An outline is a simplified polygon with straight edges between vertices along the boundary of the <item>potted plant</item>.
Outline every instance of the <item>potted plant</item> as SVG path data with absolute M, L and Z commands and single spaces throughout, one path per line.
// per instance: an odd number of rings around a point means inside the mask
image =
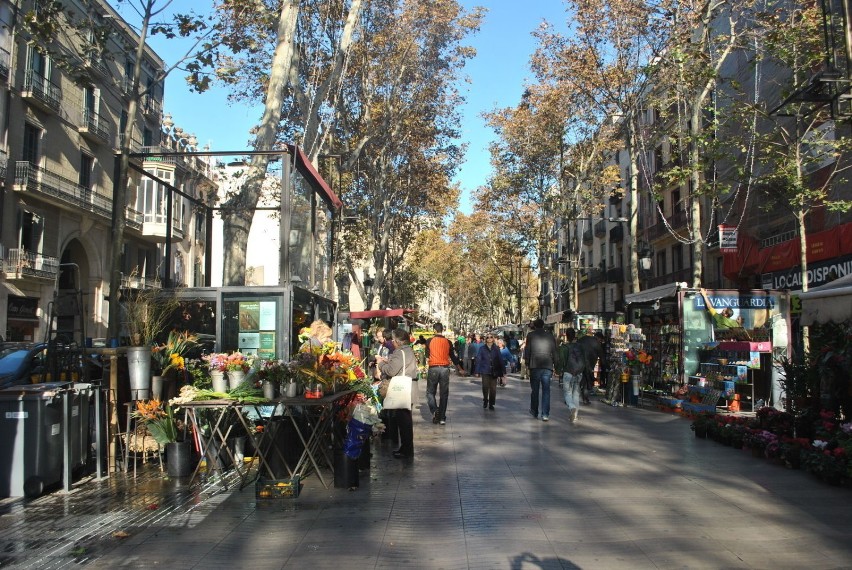
M 709 412 L 700 412 L 695 416 L 691 425 L 691 429 L 695 432 L 696 437 L 701 438 L 707 438 L 709 430 L 711 425 L 715 425 L 716 421 L 713 413 Z
M 228 391 L 228 386 L 224 376 L 227 364 L 228 354 L 224 353 L 210 353 L 202 356 L 202 360 L 206 363 L 211 380 L 213 392 L 224 393 Z
M 121 290 L 121 301 L 128 345 L 127 354 L 131 399 L 136 400 L 143 400 L 150 398 L 152 346 L 156 338 L 162 331 L 179 304 L 176 298 L 162 293 L 157 289 L 128 289 Z
M 176 477 L 188 476 L 192 470 L 191 456 L 192 452 L 191 442 L 182 440 L 183 425 L 175 418 L 175 407 L 168 404 L 164 405 L 160 400 L 154 399 L 146 401 L 136 401 L 136 409 L 132 412 L 135 418 L 142 423 L 155 441 L 165 449 L 168 475 Z
M 153 381 L 154 398 L 161 398 L 165 382 L 169 377 L 169 373 L 173 371 L 182 371 L 186 368 L 184 356 L 188 350 L 195 346 L 197 341 L 197 336 L 187 331 L 180 332 L 173 329 L 169 334 L 167 341 L 162 344 L 155 344 L 152 348 L 152 355 L 157 368 Z

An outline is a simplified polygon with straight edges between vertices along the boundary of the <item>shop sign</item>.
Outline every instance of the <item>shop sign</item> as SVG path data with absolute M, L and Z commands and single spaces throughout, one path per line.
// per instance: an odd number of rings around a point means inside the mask
M 737 228 L 733 226 L 719 225 L 720 251 L 724 253 L 733 253 L 737 252 L 738 232 Z
M 778 302 L 776 296 L 772 295 L 750 295 L 746 294 L 742 295 L 737 294 L 729 295 L 716 295 L 708 290 L 707 296 L 714 309 L 719 310 L 726 308 L 737 309 L 770 309 L 776 307 Z M 702 295 L 697 295 L 694 299 L 696 309 L 705 309 L 704 301 Z
M 823 285 L 835 279 L 852 273 L 852 255 L 808 265 L 808 287 L 811 288 Z M 779 289 L 802 290 L 801 266 L 797 266 L 787 270 L 764 274 L 761 280 L 763 289 Z
M 9 296 L 7 306 L 7 319 L 32 320 L 37 320 L 38 306 L 39 299 L 13 296 Z

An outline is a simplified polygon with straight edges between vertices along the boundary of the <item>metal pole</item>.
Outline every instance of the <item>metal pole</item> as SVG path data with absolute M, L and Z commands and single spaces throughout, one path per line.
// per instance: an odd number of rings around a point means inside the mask
M 70 447 L 71 443 L 70 424 L 71 409 L 70 400 L 70 395 L 71 391 L 65 388 L 62 392 L 62 398 L 63 416 L 62 420 L 63 440 L 63 486 L 65 493 L 70 492 L 71 486 L 71 464 Z
M 289 242 L 291 223 L 290 212 L 291 214 L 291 190 L 290 186 L 291 168 L 289 157 L 286 153 L 282 153 L 281 157 L 282 163 L 282 174 L 280 208 L 279 241 L 280 245 L 279 256 L 279 285 L 290 285 L 291 275 L 289 257 Z

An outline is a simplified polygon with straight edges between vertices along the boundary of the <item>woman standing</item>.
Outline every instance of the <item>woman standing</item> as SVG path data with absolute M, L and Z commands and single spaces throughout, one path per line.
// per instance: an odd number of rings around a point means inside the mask
M 382 380 L 382 385 L 380 389 L 380 394 L 384 395 L 391 378 L 395 376 L 409 376 L 413 379 L 417 377 L 418 369 L 416 357 L 410 345 L 410 338 L 407 332 L 401 329 L 394 329 L 391 334 L 391 340 L 395 349 L 385 361 L 378 364 Z M 398 429 L 400 447 L 393 452 L 393 456 L 399 458 L 412 458 L 414 454 L 413 441 L 413 421 L 411 408 L 386 410 L 393 417 L 389 429 Z M 395 439 L 396 434 L 392 434 L 392 438 Z
M 495 406 L 496 396 L 497 379 L 505 376 L 505 368 L 500 351 L 495 342 L 494 334 L 488 333 L 485 337 L 485 343 L 479 350 L 476 356 L 475 365 L 475 371 L 476 375 L 481 377 L 483 397 L 483 408 L 494 410 Z

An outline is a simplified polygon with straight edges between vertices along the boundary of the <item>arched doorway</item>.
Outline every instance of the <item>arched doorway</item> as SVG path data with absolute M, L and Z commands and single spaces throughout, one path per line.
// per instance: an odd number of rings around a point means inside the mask
M 70 240 L 62 252 L 56 290 L 54 295 L 52 312 L 56 319 L 53 325 L 57 337 L 63 337 L 68 342 L 78 343 L 82 346 L 87 336 L 91 338 L 96 324 L 92 321 L 91 300 L 93 296 L 90 287 L 90 262 L 84 246 L 77 238 Z

